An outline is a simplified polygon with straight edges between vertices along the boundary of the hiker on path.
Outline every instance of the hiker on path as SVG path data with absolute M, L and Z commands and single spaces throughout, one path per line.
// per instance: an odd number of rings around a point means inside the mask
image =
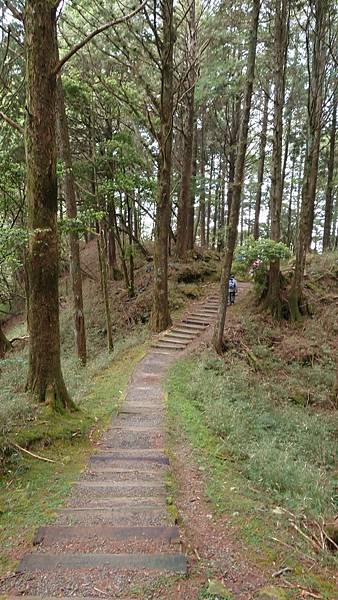
M 235 297 L 237 293 L 238 289 L 237 282 L 234 276 L 231 273 L 229 280 L 228 290 L 229 296 L 228 300 L 229 304 L 234 304 L 235 302 Z

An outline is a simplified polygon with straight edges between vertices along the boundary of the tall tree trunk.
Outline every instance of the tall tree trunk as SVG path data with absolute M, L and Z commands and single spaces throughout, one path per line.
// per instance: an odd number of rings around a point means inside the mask
M 205 115 L 202 113 L 201 138 L 200 161 L 200 179 L 201 177 L 200 186 L 199 211 L 200 223 L 200 239 L 201 247 L 205 249 L 206 243 L 206 211 L 205 200 L 206 196 L 205 189 L 206 191 L 205 180 L 206 152 L 206 148 Z
M 210 224 L 211 220 L 212 200 L 212 187 L 213 183 L 214 163 L 214 154 L 213 156 L 212 154 L 210 163 L 209 182 L 208 197 L 207 210 L 207 214 L 206 237 L 206 242 L 208 248 L 210 244 Z
M 281 224 L 281 216 L 283 185 L 282 174 L 283 117 L 283 113 L 285 97 L 285 77 L 287 57 L 288 37 L 289 5 L 289 0 L 276 0 L 275 5 L 275 18 L 274 39 L 275 53 L 274 62 L 275 66 L 274 83 L 274 117 L 272 163 L 271 186 L 271 194 L 270 198 L 271 212 L 271 227 L 270 238 L 276 242 L 280 242 Z M 282 315 L 280 259 L 270 260 L 269 283 L 267 298 L 267 305 L 275 318 L 281 319 Z
M 236 152 L 238 141 L 240 122 L 239 116 L 241 112 L 241 97 L 239 94 L 234 100 L 232 104 L 232 111 L 230 131 L 229 147 L 228 158 L 228 178 L 227 201 L 227 226 L 229 223 L 232 202 L 233 189 L 235 174 Z
M 187 230 L 187 250 L 193 250 L 194 246 L 194 228 L 195 206 L 196 181 L 197 169 L 197 126 L 196 121 L 194 125 L 193 148 L 192 177 L 190 196 L 190 202 L 188 211 Z
M 245 87 L 243 109 L 241 120 L 239 135 L 238 148 L 236 159 L 235 174 L 231 206 L 231 210 L 226 241 L 226 249 L 225 258 L 222 270 L 220 291 L 221 301 L 217 320 L 215 326 L 213 336 L 213 346 L 218 353 L 223 352 L 223 338 L 227 307 L 228 295 L 228 285 L 230 276 L 238 229 L 238 225 L 242 190 L 245 168 L 245 162 L 248 139 L 248 135 L 255 69 L 257 38 L 260 8 L 261 0 L 253 0 L 252 16 L 247 63 L 246 83 Z
M 134 256 L 133 233 L 133 207 L 134 203 L 128 195 L 127 197 L 127 217 L 129 246 L 128 250 L 129 256 L 129 275 L 130 281 L 128 293 L 129 297 L 132 298 L 135 296 L 135 287 L 134 264 Z
M 26 145 L 27 187 L 29 241 L 28 249 L 30 330 L 29 365 L 27 388 L 40 402 L 47 402 L 56 410 L 74 409 L 75 406 L 70 398 L 65 385 L 61 369 L 60 348 L 58 269 L 59 261 L 57 221 L 56 134 L 56 80 L 55 69 L 57 62 L 56 35 L 56 12 L 54 0 L 26 0 L 24 20 L 25 30 L 26 74 L 27 98 Z
M 188 75 L 186 79 L 184 100 L 183 143 L 183 155 L 181 177 L 181 185 L 178 206 L 176 253 L 179 259 L 186 260 L 188 245 L 188 221 L 191 197 L 193 158 L 194 125 L 195 111 L 194 103 L 195 93 L 196 67 L 196 29 L 195 6 L 195 0 L 190 0 L 186 18 L 185 49 L 185 65 Z
M 160 108 L 159 161 L 157 206 L 154 257 L 154 296 L 150 322 L 150 326 L 153 331 L 159 332 L 166 329 L 171 323 L 168 298 L 168 242 L 170 218 L 170 198 L 173 130 L 173 51 L 174 38 L 173 21 L 173 0 L 163 0 L 162 7 L 163 38 L 161 46 L 161 89 Z
M 75 221 L 77 217 L 77 209 L 75 187 L 71 149 L 70 145 L 68 123 L 65 105 L 64 93 L 61 76 L 59 76 L 57 83 L 57 128 L 59 145 L 60 157 L 62 161 L 64 170 L 64 186 L 67 214 L 68 219 Z M 70 270 L 72 286 L 75 334 L 75 339 L 77 356 L 82 364 L 85 365 L 87 357 L 86 348 L 86 335 L 84 313 L 82 281 L 80 255 L 79 236 L 75 228 L 69 234 L 70 258 Z
M 109 276 L 111 280 L 117 280 L 121 278 L 121 274 L 119 270 L 117 261 L 116 240 L 116 236 L 112 204 L 115 200 L 108 200 L 108 208 L 107 212 L 108 222 L 107 232 L 108 246 L 108 254 Z
M 216 187 L 215 194 L 214 208 L 213 221 L 212 245 L 213 249 L 217 247 L 217 230 L 218 222 L 219 214 L 218 216 L 219 210 L 219 203 L 220 189 L 221 173 L 220 171 Z
M 331 245 L 331 230 L 333 214 L 333 181 L 335 157 L 336 128 L 337 126 L 337 101 L 338 93 L 335 91 L 333 103 L 332 122 L 330 136 L 330 145 L 327 172 L 327 181 L 325 201 L 325 216 L 324 223 L 323 246 L 323 251 L 330 249 Z
M 259 157 L 257 176 L 257 186 L 255 202 L 255 210 L 254 229 L 253 234 L 256 241 L 259 237 L 259 225 L 261 208 L 262 190 L 263 181 L 264 177 L 264 173 L 266 150 L 267 135 L 268 117 L 269 95 L 269 90 L 264 92 L 264 101 L 262 125 L 260 140 Z
M 221 179 L 220 186 L 221 184 L 220 195 L 219 222 L 218 239 L 217 243 L 217 247 L 218 251 L 222 251 L 224 247 L 225 233 L 225 186 L 226 168 L 225 157 L 224 154 L 221 158 Z
M 300 319 L 308 310 L 303 298 L 303 282 L 307 250 L 309 246 L 310 230 L 312 235 L 312 217 L 314 206 L 317 182 L 318 168 L 322 121 L 323 89 L 325 70 L 327 21 L 328 11 L 328 0 L 315 0 L 314 6 L 315 18 L 315 30 L 313 38 L 312 65 L 310 76 L 308 96 L 308 123 L 309 135 L 304 166 L 302 196 L 296 252 L 296 259 L 294 273 L 289 296 L 289 306 L 291 319 L 295 321 Z
M 114 348 L 112 330 L 112 324 L 110 307 L 108 285 L 107 252 L 106 237 L 104 229 L 101 225 L 100 229 L 98 241 L 98 246 L 100 259 L 101 281 L 101 286 L 102 290 L 105 310 L 107 337 L 108 353 L 112 352 Z
M 294 144 L 292 155 L 292 163 L 291 178 L 289 194 L 288 212 L 287 219 L 287 227 L 286 242 L 289 248 L 291 246 L 291 241 L 292 219 L 292 203 L 293 199 L 294 181 L 295 170 L 296 160 L 296 147 Z

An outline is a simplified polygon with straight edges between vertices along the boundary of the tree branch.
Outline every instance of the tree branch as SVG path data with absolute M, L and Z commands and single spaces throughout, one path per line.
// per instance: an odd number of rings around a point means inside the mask
M 143 0 L 145 1 L 136 9 L 127 15 L 121 17 L 113 21 L 108 22 L 90 33 L 80 42 L 73 47 L 58 63 L 55 69 L 55 73 L 58 74 L 66 62 L 89 42 L 95 37 L 99 34 L 112 27 L 114 27 L 129 20 L 138 13 L 146 6 L 147 0 Z
M 0 117 L 8 124 L 13 128 L 23 135 L 24 134 L 24 130 L 19 124 L 14 121 L 4 113 L 1 110 L 0 113 Z
M 8 9 L 12 14 L 14 18 L 22 22 L 23 22 L 23 14 L 14 6 L 10 0 L 5 0 L 5 4 Z

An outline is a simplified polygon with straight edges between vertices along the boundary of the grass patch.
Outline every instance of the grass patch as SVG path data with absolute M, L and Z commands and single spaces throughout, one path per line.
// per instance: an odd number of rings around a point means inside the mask
M 125 338 L 116 339 L 113 357 L 109 355 L 97 341 L 89 346 L 91 350 L 87 364 L 84 369 L 74 355 L 73 346 L 64 348 L 62 364 L 64 376 L 67 387 L 72 397 L 82 412 L 80 418 L 78 415 L 61 417 L 53 414 L 49 409 L 31 401 L 30 396 L 23 391 L 27 373 L 27 349 L 11 354 L 5 359 L 0 361 L 1 373 L 0 412 L 0 464 L 7 460 L 11 442 L 28 447 L 45 439 L 47 444 L 50 438 L 67 437 L 67 431 L 73 434 L 77 426 L 80 432 L 88 429 L 87 416 L 89 392 L 96 387 L 98 374 L 109 366 L 121 356 L 123 352 L 145 342 L 148 334 L 145 328 L 141 327 Z M 101 408 L 97 405 L 98 416 Z M 93 417 L 89 416 L 89 425 Z
M 281 505 L 299 515 L 328 516 L 334 513 L 333 495 L 335 486 L 334 461 L 336 426 L 329 415 L 318 415 L 301 407 L 274 404 L 264 388 L 256 388 L 249 368 L 243 362 L 226 369 L 224 362 L 209 350 L 174 365 L 167 382 L 169 414 L 172 432 L 179 436 L 183 432 L 196 451 L 196 459 L 205 475 L 207 497 L 217 514 L 227 514 L 227 522 L 241 539 L 253 549 L 252 555 L 263 565 L 284 564 L 294 570 L 298 567 L 297 583 L 309 583 L 307 572 L 300 567 L 300 557 L 313 552 L 301 538 L 295 539 L 290 531 L 287 513 L 281 510 Z M 335 583 L 330 575 L 318 579 L 315 568 L 311 576 L 323 598 L 332 600 Z M 330 565 L 335 560 L 326 554 L 314 560 Z M 284 544 L 290 544 L 291 551 L 285 552 Z M 280 543 L 273 541 L 274 536 Z
M 77 401 L 82 411 L 75 415 L 52 415 L 45 407 L 34 414 L 34 420 L 29 422 L 15 434 L 15 441 L 26 446 L 33 445 L 36 452 L 57 462 L 48 463 L 27 457 L 16 451 L 11 453 L 10 460 L 6 461 L 7 473 L 0 481 L 0 544 L 1 548 L 0 565 L 0 577 L 10 570 L 25 548 L 30 545 L 36 528 L 53 520 L 54 511 L 65 501 L 72 482 L 84 468 L 92 448 L 92 441 L 97 438 L 108 425 L 111 416 L 115 414 L 122 399 L 130 376 L 135 365 L 144 354 L 145 345 L 137 342 L 134 337 L 116 349 L 115 357 L 108 360 L 102 357 L 97 359 L 96 367 L 101 360 L 101 373 L 86 377 L 87 393 L 77 394 Z

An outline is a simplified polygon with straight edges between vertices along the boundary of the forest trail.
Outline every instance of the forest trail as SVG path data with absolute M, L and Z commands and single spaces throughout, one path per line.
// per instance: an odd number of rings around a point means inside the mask
M 187 560 L 181 549 L 180 532 L 167 506 L 166 481 L 170 467 L 164 447 L 164 395 L 162 380 L 169 366 L 193 347 L 215 319 L 218 309 L 218 297 L 214 295 L 196 305 L 168 330 L 154 339 L 150 350 L 135 369 L 119 413 L 100 442 L 98 452 L 92 456 L 86 472 L 74 485 L 67 504 L 58 514 L 53 525 L 40 528 L 36 534 L 34 551 L 23 558 L 14 575 L 2 582 L 1 591 L 11 597 L 94 597 L 125 598 L 137 587 L 148 586 L 162 575 L 184 575 L 188 569 Z

